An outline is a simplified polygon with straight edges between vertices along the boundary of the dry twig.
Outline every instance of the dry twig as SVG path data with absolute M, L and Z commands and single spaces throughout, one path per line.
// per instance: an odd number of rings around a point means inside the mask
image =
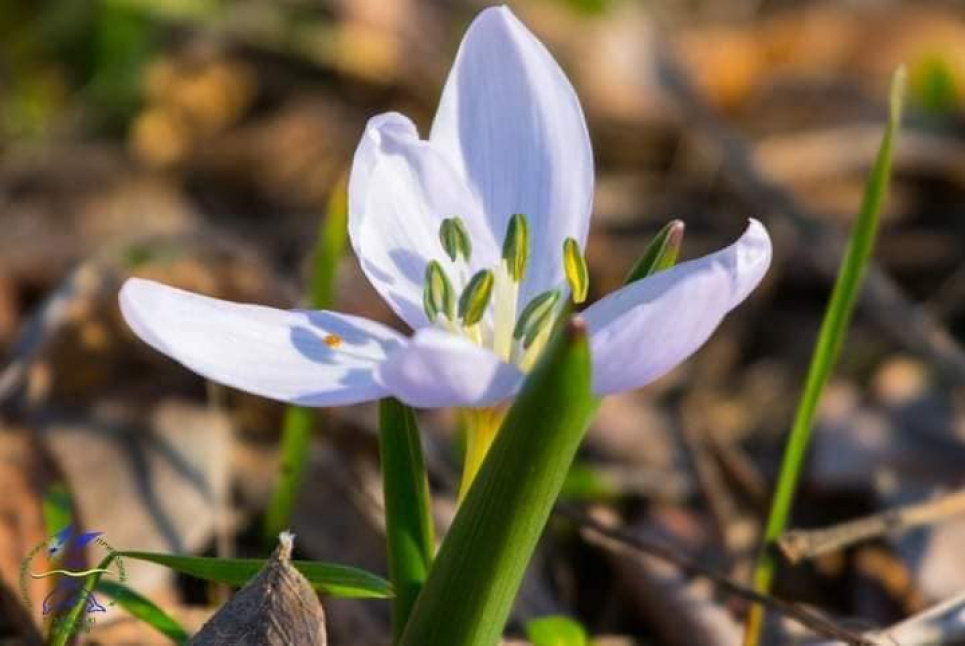
M 812 558 L 847 547 L 856 543 L 887 534 L 901 532 L 924 525 L 938 523 L 965 512 L 965 489 L 945 496 L 906 506 L 891 509 L 875 514 L 829 527 L 809 530 L 791 530 L 779 538 L 778 544 L 785 557 L 793 563 Z
M 855 646 L 874 646 L 874 642 L 859 634 L 842 627 L 821 615 L 803 606 L 760 593 L 708 568 L 703 567 L 688 557 L 678 553 L 672 548 L 660 542 L 630 534 L 620 529 L 604 525 L 569 505 L 559 505 L 558 511 L 575 522 L 582 528 L 587 539 L 611 551 L 614 547 L 614 542 L 622 548 L 668 562 L 681 570 L 687 577 L 701 577 L 707 579 L 724 592 L 745 601 L 760 604 L 797 622 L 819 635 Z

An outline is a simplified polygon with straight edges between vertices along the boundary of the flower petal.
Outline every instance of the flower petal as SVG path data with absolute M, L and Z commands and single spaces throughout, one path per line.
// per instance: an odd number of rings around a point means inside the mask
M 436 328 L 425 328 L 418 331 L 407 346 L 392 354 L 378 369 L 377 378 L 394 396 L 410 406 L 424 408 L 459 406 L 483 407 L 492 405 L 513 395 L 524 375 L 516 368 L 501 361 L 495 354 L 464 339 Z
M 124 284 L 119 297 L 122 314 L 131 328 L 143 341 L 197 373 L 216 382 L 270 398 L 308 406 L 328 406 L 343 405 L 380 398 L 386 391 L 374 379 L 374 370 L 393 350 L 405 343 L 404 337 L 381 324 L 361 318 L 324 311 L 288 311 L 255 305 L 241 304 L 211 298 L 135 277 Z
M 587 129 L 579 101 L 569 81 L 548 51 L 507 7 L 496 7 L 483 10 L 467 31 L 444 89 L 430 136 L 433 146 L 443 152 L 480 199 L 497 241 L 502 239 L 510 216 L 523 212 L 529 220 L 532 245 L 531 263 L 521 294 L 525 304 L 531 297 L 563 282 L 562 247 L 565 237 L 574 237 L 584 249 L 593 197 L 593 158 Z
M 762 279 L 770 263 L 772 250 L 769 236 L 763 226 L 752 219 L 745 232 L 737 242 L 720 251 L 680 265 L 629 285 L 600 300 L 583 313 L 591 334 L 595 393 L 601 395 L 639 388 L 658 378 L 686 359 L 706 341 L 727 313 L 743 301 Z
M 425 267 L 431 259 L 439 260 L 447 270 L 453 271 L 439 239 L 439 228 L 445 217 L 462 216 L 473 244 L 471 270 L 492 264 L 498 256 L 494 240 L 482 216 L 478 201 L 446 159 L 424 141 L 420 140 L 411 121 L 401 115 L 390 113 L 371 118 L 356 152 L 349 187 L 349 235 L 362 267 L 370 281 L 399 316 L 416 330 L 428 324 L 422 305 Z

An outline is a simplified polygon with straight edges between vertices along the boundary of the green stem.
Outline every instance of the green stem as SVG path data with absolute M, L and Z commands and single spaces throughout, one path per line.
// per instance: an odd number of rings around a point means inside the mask
M 429 489 L 418 427 L 412 410 L 392 398 L 380 401 L 380 454 L 383 479 L 389 572 L 394 591 L 392 621 L 393 643 L 398 643 L 412 608 L 428 575 L 434 551 L 434 542 Z
M 81 618 L 86 614 L 87 600 L 94 591 L 102 575 L 99 571 L 87 576 L 83 587 L 70 611 L 66 614 L 54 630 L 49 641 L 49 646 L 65 646 L 80 627 Z M 108 570 L 116 555 L 114 551 L 103 558 L 96 568 L 99 570 Z
M 598 402 L 591 394 L 590 355 L 585 329 L 580 323 L 570 323 L 555 336 L 513 404 L 452 524 L 404 631 L 400 646 L 494 646 L 499 640 L 526 569 Z
M 267 509 L 263 533 L 266 541 L 270 544 L 277 539 L 278 534 L 288 527 L 306 469 L 311 439 L 314 428 L 315 414 L 314 410 L 296 406 L 290 406 L 285 410 L 281 443 L 281 454 L 278 478 L 272 499 Z

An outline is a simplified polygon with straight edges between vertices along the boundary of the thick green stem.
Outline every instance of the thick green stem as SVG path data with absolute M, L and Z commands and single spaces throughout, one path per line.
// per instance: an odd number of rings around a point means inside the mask
M 401 646 L 493 646 L 498 643 L 526 569 L 597 404 L 591 392 L 591 362 L 585 330 L 580 323 L 571 323 L 559 331 L 513 404 L 453 522 L 403 634 Z

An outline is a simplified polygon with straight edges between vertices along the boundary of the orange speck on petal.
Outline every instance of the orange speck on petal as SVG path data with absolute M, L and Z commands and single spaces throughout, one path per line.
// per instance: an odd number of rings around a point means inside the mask
M 344 340 L 339 336 L 335 334 L 330 334 L 325 335 L 323 339 L 324 343 L 330 348 L 337 348 L 341 346 Z

